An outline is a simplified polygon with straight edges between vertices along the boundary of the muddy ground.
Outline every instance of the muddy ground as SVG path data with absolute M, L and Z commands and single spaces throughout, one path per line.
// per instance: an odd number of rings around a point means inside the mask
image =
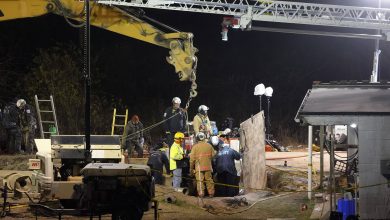
M 159 202 L 159 209 L 158 214 L 160 219 L 178 220 L 189 219 L 262 219 L 276 218 L 309 219 L 312 209 L 314 204 L 311 203 L 306 199 L 307 193 L 282 193 L 260 198 L 256 201 L 248 200 L 249 206 L 241 206 L 233 207 L 227 204 L 223 198 L 203 199 L 204 204 L 209 205 L 208 209 L 198 206 L 198 200 L 196 197 L 184 195 L 180 193 L 174 192 L 168 187 L 157 187 L 157 196 L 156 198 Z M 36 215 L 27 207 L 22 205 L 11 209 L 11 213 L 3 219 L 58 219 L 58 216 L 47 216 L 47 213 L 39 213 Z M 171 196 L 175 196 L 177 202 L 173 203 L 168 203 L 164 200 L 167 193 Z M 154 219 L 154 212 L 151 210 L 144 214 L 143 220 Z M 86 216 L 62 216 L 62 219 L 90 219 Z M 302 204 L 306 204 L 309 209 L 301 211 Z M 110 219 L 111 215 L 104 215 L 101 219 Z M 96 215 L 95 219 L 99 219 Z M 264 194 L 263 192 L 258 194 Z M 253 198 L 257 196 L 252 196 Z
M 268 178 L 267 189 L 262 191 L 251 193 L 245 195 L 248 204 L 236 205 L 234 198 L 225 198 L 217 197 L 204 199 L 202 203 L 197 197 L 185 195 L 182 193 L 174 192 L 169 185 L 170 179 L 167 180 L 167 186 L 156 186 L 156 199 L 159 203 L 158 219 L 261 219 L 280 218 L 303 219 L 309 219 L 314 206 L 314 202 L 308 201 L 307 198 L 306 186 L 307 182 L 306 175 L 302 170 L 292 169 L 288 167 L 279 166 L 281 167 L 267 167 Z M 9 214 L 4 219 L 58 219 L 58 216 L 48 216 L 47 212 L 38 213 L 35 215 L 26 204 L 10 200 L 13 205 Z M 6 170 L 26 170 L 28 158 L 34 157 L 29 155 L 7 156 L 2 155 L 0 158 L 0 173 Z M 62 219 L 89 219 L 89 217 L 75 216 L 62 216 Z M 154 219 L 154 212 L 151 210 L 144 214 L 144 219 Z M 167 196 L 173 196 L 177 201 L 169 204 L 166 200 Z M 110 219 L 111 215 L 104 215 L 101 219 Z M 131 162 L 142 163 L 146 161 L 133 161 Z M 302 210 L 302 206 L 307 206 L 308 208 Z M 95 219 L 99 219 L 96 215 Z

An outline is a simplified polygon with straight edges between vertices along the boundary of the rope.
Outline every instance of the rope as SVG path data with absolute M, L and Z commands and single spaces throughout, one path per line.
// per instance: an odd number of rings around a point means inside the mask
M 147 131 L 152 129 L 169 120 L 179 114 L 180 113 L 175 113 L 175 114 L 168 118 L 156 123 L 149 126 L 145 128 L 135 132 L 122 137 L 120 138 L 123 142 L 124 137 L 127 140 L 131 139 L 135 136 L 142 132 Z
M 70 21 L 69 18 L 69 17 L 74 18 L 79 17 L 79 18 L 84 16 L 84 10 L 86 2 L 85 0 L 84 3 L 83 10 L 79 11 L 81 12 L 77 14 L 74 14 L 67 12 L 63 6 L 61 2 L 62 1 L 57 0 L 53 0 L 55 5 L 59 8 L 60 11 L 65 20 L 71 27 L 78 28 L 84 27 L 86 24 L 86 22 L 84 20 L 82 23 L 78 24 L 76 24 Z M 91 10 L 92 12 L 92 7 Z
M 200 181 L 201 180 L 196 180 L 196 178 L 192 177 L 185 177 L 181 176 L 181 178 L 198 182 L 205 182 L 203 183 L 209 182 L 213 182 L 214 185 L 217 185 L 229 187 L 243 189 L 247 189 L 253 191 L 264 191 L 275 192 L 275 190 L 271 189 L 262 189 L 247 187 L 240 186 L 222 183 L 211 181 L 204 180 Z M 390 184 L 390 180 L 389 182 L 369 185 L 357 187 L 340 188 L 343 190 L 359 189 L 366 188 L 374 187 L 384 185 Z M 285 193 L 292 192 L 310 192 L 309 190 L 278 190 L 278 192 L 287 192 Z M 164 173 L 159 170 L 156 170 L 151 168 L 151 170 L 162 174 Z M 293 175 L 296 175 L 296 173 L 286 171 L 284 172 L 289 173 Z M 311 190 L 311 192 L 315 192 L 317 191 L 315 190 Z

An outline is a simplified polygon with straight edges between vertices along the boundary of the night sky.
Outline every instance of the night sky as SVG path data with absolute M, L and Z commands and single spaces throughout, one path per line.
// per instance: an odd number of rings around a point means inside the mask
M 191 120 L 198 106 L 204 104 L 210 107 L 210 118 L 220 124 L 224 118 L 231 116 L 239 122 L 258 112 L 259 106 L 258 98 L 253 95 L 254 87 L 260 83 L 273 87 L 274 95 L 271 99 L 272 133 L 278 133 L 281 125 L 296 129 L 293 118 L 307 90 L 311 88 L 312 82 L 316 80 L 324 82 L 342 80 L 369 80 L 371 74 L 374 48 L 374 41 L 353 39 L 235 30 L 229 30 L 229 42 L 222 42 L 220 36 L 222 16 L 183 12 L 146 10 L 148 16 L 184 32 L 191 32 L 195 35 L 194 44 L 198 49 L 198 96 L 192 103 L 190 111 Z M 171 98 L 178 95 L 184 101 L 188 96 L 189 83 L 179 82 L 172 66 L 166 63 L 165 58 L 169 50 L 93 27 L 91 32 L 92 36 L 92 56 L 99 56 L 97 66 L 106 76 L 103 88 L 95 88 L 91 90 L 102 90 L 122 100 L 129 108 L 130 114 L 138 113 L 147 125 L 159 121 L 165 108 L 170 105 Z M 18 57 L 17 70 L 23 78 L 23 71 L 27 71 L 32 64 L 31 60 L 38 48 L 47 48 L 59 42 L 73 42 L 79 45 L 80 31 L 69 26 L 61 16 L 47 15 L 38 18 L 9 21 L 0 23 L 0 52 Z M 380 47 L 382 51 L 380 67 L 380 79 L 390 79 L 390 43 L 382 42 Z M 262 26 L 291 28 L 300 26 L 256 22 L 252 26 Z M 373 1 L 360 1 L 361 6 L 373 6 Z M 7 79 L 10 86 L 17 83 L 18 79 Z M 348 4 L 347 0 L 334 2 Z M 328 28 L 317 28 L 321 30 L 336 30 Z M 355 30 L 346 29 L 347 33 Z

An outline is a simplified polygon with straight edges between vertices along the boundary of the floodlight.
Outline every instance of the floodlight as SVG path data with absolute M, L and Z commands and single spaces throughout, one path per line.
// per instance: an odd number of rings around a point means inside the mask
M 254 93 L 255 96 L 260 96 L 265 94 L 266 90 L 264 84 L 260 83 L 262 84 L 258 84 L 255 88 Z
M 266 88 L 265 89 L 265 95 L 268 97 L 272 97 L 273 91 L 272 87 L 268 87 Z

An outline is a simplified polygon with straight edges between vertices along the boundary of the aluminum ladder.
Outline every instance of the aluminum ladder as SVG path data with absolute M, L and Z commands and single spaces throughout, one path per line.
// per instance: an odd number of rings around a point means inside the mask
M 127 108 L 124 115 L 117 114 L 117 112 L 116 108 L 114 108 L 113 113 L 113 117 L 112 126 L 111 135 L 114 135 L 115 133 L 115 128 L 123 128 L 122 133 L 118 134 L 121 135 L 122 135 L 124 131 L 127 124 L 128 118 L 128 110 Z M 120 120 L 120 119 L 124 120 L 124 124 L 116 124 L 121 122 L 117 122 L 122 120 Z
M 41 139 L 45 139 L 45 135 L 50 137 L 50 135 L 54 132 L 50 130 L 50 127 L 54 126 L 56 130 L 55 134 L 59 135 L 59 131 L 58 126 L 56 113 L 54 103 L 53 97 L 51 94 L 49 100 L 40 100 L 36 94 L 35 97 L 35 104 L 37 112 L 38 120 L 40 128 Z M 40 105 L 40 103 L 50 103 L 49 108 L 50 109 L 45 110 L 41 110 Z M 45 114 L 43 118 L 43 113 Z M 43 126 L 46 125 L 48 126 Z

